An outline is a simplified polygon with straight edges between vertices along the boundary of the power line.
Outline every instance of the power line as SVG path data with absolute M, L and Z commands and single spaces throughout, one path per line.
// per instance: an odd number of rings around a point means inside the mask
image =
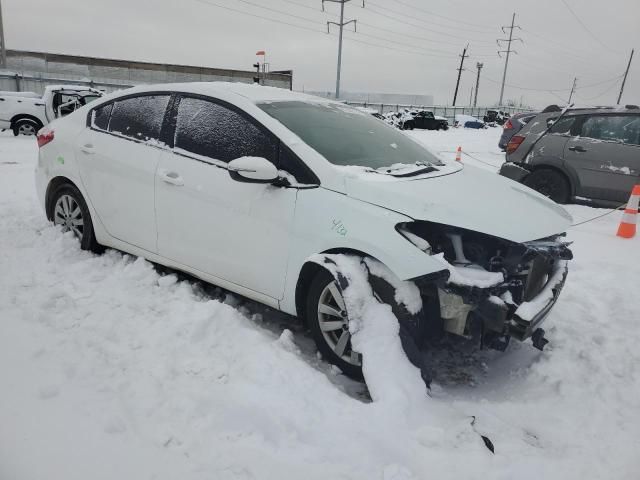
M 577 15 L 569 5 L 566 0 L 562 0 L 563 3 L 572 15 L 589 35 L 593 38 L 602 46 L 609 51 L 617 53 L 601 41 L 585 24 Z
M 420 20 L 400 12 L 384 7 L 378 5 L 368 0 L 368 10 L 373 13 L 381 16 L 388 20 L 392 20 L 401 24 L 406 27 L 408 25 L 416 28 L 423 29 L 425 28 L 426 22 Z M 427 26 L 432 32 L 444 35 L 448 37 L 468 41 L 469 37 L 464 37 L 435 29 L 431 26 Z M 493 43 L 474 40 L 474 44 L 483 45 L 491 45 Z M 410 21 L 402 18 L 398 18 L 398 15 L 410 19 Z M 422 25 L 414 23 L 416 21 L 423 23 Z
M 466 22 L 458 19 L 445 16 L 412 5 L 401 0 L 396 0 L 396 3 L 406 6 L 413 9 L 427 14 L 431 16 L 447 20 L 456 24 L 457 25 L 467 25 L 476 27 L 481 29 L 484 31 L 465 29 L 468 31 L 481 33 L 485 33 L 492 32 L 493 28 L 485 27 L 487 26 Z

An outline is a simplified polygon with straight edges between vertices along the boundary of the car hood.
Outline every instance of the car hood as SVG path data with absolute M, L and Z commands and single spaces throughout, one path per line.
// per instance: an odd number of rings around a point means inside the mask
M 398 212 L 415 219 L 445 224 L 479 232 L 519 243 L 543 238 L 566 231 L 573 219 L 562 207 L 531 189 L 494 173 L 468 166 L 463 168 L 441 176 L 396 178 L 386 181 L 379 181 L 374 174 L 350 176 L 345 179 L 345 193 L 353 198 Z

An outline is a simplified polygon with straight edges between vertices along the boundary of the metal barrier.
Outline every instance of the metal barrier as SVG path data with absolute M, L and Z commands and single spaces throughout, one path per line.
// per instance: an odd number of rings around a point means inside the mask
M 456 115 L 460 114 L 472 116 L 481 120 L 488 110 L 500 110 L 509 114 L 533 111 L 531 108 L 509 106 L 495 107 L 443 106 L 410 105 L 404 104 L 391 104 L 375 103 L 346 101 L 347 104 L 358 107 L 368 108 L 376 111 L 382 114 L 390 112 L 397 112 L 405 109 L 412 110 L 426 110 L 431 112 L 435 115 L 447 118 L 450 124 L 453 124 Z

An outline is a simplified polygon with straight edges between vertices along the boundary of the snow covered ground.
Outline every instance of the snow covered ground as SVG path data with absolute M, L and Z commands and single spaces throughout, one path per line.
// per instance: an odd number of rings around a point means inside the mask
M 347 381 L 317 360 L 306 335 L 280 315 L 200 283 L 157 270 L 148 262 L 110 250 L 100 257 L 79 250 L 76 240 L 48 225 L 36 202 L 32 174 L 37 157 L 35 140 L 0 136 L 0 480 L 224 479 L 496 479 L 640 479 L 640 302 L 637 292 L 640 275 L 640 238 L 625 240 L 615 237 L 619 212 L 570 230 L 575 256 L 563 295 L 545 324 L 551 344 L 542 354 L 527 344 L 512 344 L 505 354 L 460 346 L 433 355 L 439 382 L 431 399 L 415 388 L 415 375 L 402 359 L 392 358 L 369 377 L 377 389 L 372 402 L 359 384 Z M 496 145 L 501 129 L 409 133 L 451 159 L 458 145 L 479 160 L 463 157 L 464 162 L 495 170 L 503 159 Z M 570 206 L 576 222 L 605 212 L 587 207 Z M 487 449 L 480 435 L 490 438 L 496 454 Z M 390 323 L 378 330 L 394 330 Z

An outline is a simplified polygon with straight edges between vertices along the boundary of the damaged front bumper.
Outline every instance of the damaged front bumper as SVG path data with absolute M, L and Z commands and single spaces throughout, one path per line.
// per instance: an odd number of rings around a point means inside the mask
M 541 349 L 546 342 L 542 337 L 544 332 L 540 331 L 536 334 L 560 295 L 568 274 L 568 262 L 572 257 L 571 251 L 567 248 L 567 244 L 554 240 L 531 242 L 523 245 L 526 251 L 522 268 L 517 272 L 504 273 L 502 278 L 490 286 L 478 286 L 463 282 L 463 275 L 469 268 L 450 266 L 452 273 L 447 282 L 438 285 L 438 300 L 444 331 L 458 335 L 471 337 L 480 330 L 482 343 L 500 349 L 504 348 L 511 337 L 521 341 L 533 337 L 534 346 Z M 475 272 L 477 277 L 478 268 L 469 267 Z M 479 269 L 488 275 L 496 274 Z

